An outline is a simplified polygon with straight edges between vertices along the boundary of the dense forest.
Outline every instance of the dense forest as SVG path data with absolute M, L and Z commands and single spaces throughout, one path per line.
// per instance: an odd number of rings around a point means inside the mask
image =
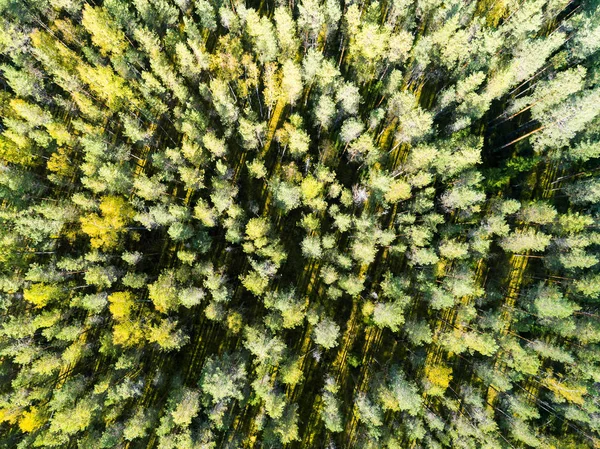
M 576 0 L 260 0 L 0 0 L 0 448 L 160 448 L 165 449 L 252 448 L 600 448 L 600 3 Z

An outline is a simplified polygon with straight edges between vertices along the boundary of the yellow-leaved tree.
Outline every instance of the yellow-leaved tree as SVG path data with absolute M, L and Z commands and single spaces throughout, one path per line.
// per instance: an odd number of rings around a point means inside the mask
M 124 198 L 113 196 L 106 196 L 101 201 L 100 206 L 101 216 L 95 213 L 80 218 L 82 231 L 87 234 L 90 238 L 92 248 L 105 249 L 111 249 L 117 246 L 119 241 L 120 236 L 132 219 L 134 215 L 134 211 Z

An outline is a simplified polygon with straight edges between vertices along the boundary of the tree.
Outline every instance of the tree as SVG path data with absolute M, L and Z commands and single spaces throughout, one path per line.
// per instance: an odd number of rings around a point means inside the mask
M 431 131 L 432 127 L 432 115 L 419 107 L 414 96 L 406 92 L 399 92 L 390 97 L 390 105 L 389 114 L 399 119 L 400 126 L 396 133 L 395 138 L 400 143 L 412 143 L 421 139 Z
M 565 189 L 567 194 L 571 202 L 577 205 L 590 203 L 595 204 L 600 201 L 600 181 L 599 183 L 596 177 L 575 182 L 569 185 Z
M 302 124 L 301 118 L 295 113 L 290 119 L 290 123 L 285 123 L 283 127 L 277 131 L 276 136 L 277 140 L 285 147 L 289 149 L 290 153 L 294 158 L 298 158 L 308 152 L 310 143 L 310 139 L 307 133 L 301 128 Z
M 251 327 L 246 327 L 244 334 L 245 338 L 244 345 L 255 357 L 258 364 L 263 364 L 267 366 L 276 366 L 282 358 L 285 345 L 283 341 L 278 336 L 273 336 L 268 332 L 263 329 Z
M 96 95 L 105 102 L 107 107 L 114 111 L 121 110 L 127 104 L 136 103 L 135 96 L 131 90 L 126 84 L 125 80 L 118 75 L 108 66 L 91 67 L 80 64 L 78 68 L 79 75 L 92 91 Z
M 147 434 L 152 423 L 147 414 L 142 408 L 138 408 L 131 418 L 127 421 L 124 429 L 123 430 L 123 438 L 128 441 L 134 440 L 138 438 L 144 438 Z
M 24 432 L 30 433 L 33 432 L 39 428 L 46 422 L 46 418 L 43 411 L 36 407 L 31 407 L 30 410 L 23 412 L 23 413 L 19 420 L 19 428 Z
M 335 102 L 327 95 L 321 95 L 318 100 L 317 104 L 314 110 L 316 122 L 324 129 L 328 129 L 332 123 L 337 111 Z
M 307 303 L 306 299 L 300 298 L 296 293 L 295 289 L 293 289 L 274 292 L 268 292 L 264 297 L 264 303 L 266 308 L 277 310 L 281 315 L 283 319 L 283 328 L 294 328 L 298 326 L 303 322 L 306 312 Z
M 276 432 L 279 436 L 280 440 L 282 444 L 287 444 L 293 441 L 299 440 L 299 432 L 298 423 L 299 419 L 298 412 L 298 404 L 288 404 L 286 407 L 282 417 L 277 422 Z
M 347 144 L 358 138 L 363 131 L 364 127 L 363 123 L 359 120 L 351 118 L 345 121 L 342 126 L 340 133 L 340 138 L 343 143 Z
M 592 254 L 587 254 L 583 249 L 575 248 L 568 253 L 559 255 L 559 260 L 563 267 L 569 270 L 578 269 L 582 269 L 589 268 L 595 265 L 599 262 L 598 258 Z
M 551 223 L 555 218 L 557 214 L 556 210 L 551 205 L 541 202 L 536 203 L 531 203 L 522 208 L 519 213 L 519 219 L 523 221 L 528 223 L 545 224 Z
M 404 373 L 397 367 L 393 367 L 389 376 L 386 380 L 379 385 L 377 391 L 378 399 L 384 410 L 400 411 L 404 411 L 413 416 L 417 415 L 422 407 L 422 400 L 415 385 L 405 379 Z
M 361 99 L 358 87 L 353 84 L 349 82 L 341 84 L 336 92 L 336 102 L 340 104 L 343 112 L 349 115 L 353 115 L 358 113 L 359 104 Z
M 343 430 L 342 423 L 342 417 L 340 411 L 339 401 L 335 395 L 339 389 L 333 378 L 327 377 L 325 381 L 325 385 L 323 389 L 323 407 L 321 413 L 321 418 L 324 422 L 326 428 L 331 432 L 340 432 Z
M 87 3 L 83 10 L 82 23 L 91 36 L 92 42 L 99 47 L 102 54 L 105 55 L 110 54 L 114 56 L 119 56 L 127 49 L 128 45 L 123 32 L 115 26 L 115 24 L 105 9 L 98 7 L 92 7 Z
M 257 54 L 259 61 L 263 64 L 276 59 L 276 55 L 278 50 L 277 43 L 272 37 L 276 35 L 272 24 L 268 18 L 259 16 L 256 11 L 252 9 L 248 9 L 246 13 L 246 31 L 253 41 L 255 50 Z
M 82 231 L 90 237 L 90 241 L 92 248 L 110 249 L 114 248 L 118 245 L 120 236 L 124 231 L 126 226 L 130 223 L 133 218 L 134 213 L 132 208 L 123 198 L 114 196 L 106 196 L 102 198 L 99 206 L 102 216 L 95 213 L 80 218 Z
M 134 305 L 133 296 L 131 292 L 126 291 L 122 292 L 115 292 L 108 296 L 109 308 L 111 314 L 115 320 L 119 321 L 124 320 L 129 318 Z
M 179 305 L 179 291 L 175 281 L 175 272 L 168 270 L 160 274 L 156 282 L 148 286 L 149 297 L 159 312 L 166 313 L 175 308 Z
M 348 34 L 351 36 L 349 50 L 349 56 L 357 62 L 353 66 L 358 73 L 358 77 L 361 82 L 365 82 L 371 78 L 375 77 L 387 52 L 390 33 L 388 28 L 382 27 L 370 20 L 360 21 L 360 13 L 356 7 L 349 9 L 346 14 Z
M 239 125 L 238 130 L 244 144 L 245 148 L 250 150 L 257 149 L 261 143 L 263 139 L 265 128 L 264 122 L 257 124 L 242 117 L 239 120 Z
M 575 310 L 579 310 L 579 306 L 566 299 L 555 286 L 539 284 L 536 289 L 532 290 L 531 294 L 533 297 L 534 306 L 537 314 L 542 318 L 565 318 L 571 316 Z
M 520 253 L 530 251 L 538 252 L 543 250 L 550 244 L 551 237 L 541 232 L 536 231 L 532 229 L 528 229 L 521 232 L 514 232 L 503 238 L 500 243 L 504 250 L 515 253 Z
M 261 296 L 265 291 L 267 287 L 269 282 L 268 275 L 262 273 L 258 271 L 252 270 L 250 272 L 243 276 L 241 274 L 239 278 L 246 289 L 252 293 L 257 296 Z
M 36 283 L 27 289 L 23 291 L 23 296 L 25 300 L 33 304 L 36 308 L 41 308 L 52 302 L 59 300 L 64 295 L 62 290 L 59 286 L 40 283 Z
M 166 195 L 166 186 L 156 177 L 149 178 L 142 174 L 136 177 L 133 183 L 133 185 L 136 190 L 138 195 L 142 198 L 149 201 L 153 201 L 157 200 Z
M 189 337 L 183 333 L 182 329 L 177 329 L 177 321 L 168 319 L 162 319 L 158 325 L 153 325 L 148 328 L 147 340 L 151 343 L 157 343 L 160 349 L 166 352 L 179 349 L 189 341 Z
M 272 187 L 275 199 L 276 199 L 278 204 L 285 211 L 283 212 L 288 212 L 300 206 L 301 202 L 301 192 L 300 188 L 292 184 L 285 181 L 279 181 Z
M 251 384 L 257 397 L 264 401 L 265 411 L 270 418 L 277 419 L 281 418 L 286 404 L 286 399 L 284 394 L 276 390 L 269 381 L 269 376 L 265 374 L 262 378 L 258 378 Z
M 390 184 L 384 196 L 386 201 L 391 204 L 408 199 L 411 195 L 411 189 L 410 185 L 406 182 L 402 180 L 396 180 Z
M 369 433 L 376 436 L 380 436 L 380 430 L 378 429 L 383 423 L 383 412 L 380 406 L 369 398 L 369 396 L 365 393 L 359 393 L 355 400 L 355 403 L 358 413 L 359 420 L 367 425 Z
M 181 400 L 176 407 L 171 413 L 175 424 L 184 428 L 188 427 L 191 423 L 192 419 L 198 414 L 200 407 L 199 398 L 200 400 L 200 392 L 188 389 L 184 389 Z
M 301 246 L 302 248 L 302 253 L 305 257 L 319 259 L 322 255 L 322 249 L 319 237 L 315 236 L 308 236 L 303 239 Z
M 432 333 L 430 328 L 426 321 L 421 321 L 417 322 L 413 321 L 407 321 L 403 328 L 406 332 L 410 341 L 416 346 L 420 346 L 424 343 L 430 343 L 432 340 Z
M 299 46 L 296 30 L 296 23 L 293 19 L 289 11 L 284 7 L 281 6 L 276 8 L 274 15 L 274 19 L 276 24 L 277 35 L 280 51 L 284 60 L 295 56 Z
M 457 240 L 448 240 L 440 242 L 439 249 L 440 256 L 451 260 L 464 258 L 468 256 L 468 244 L 456 241 Z
M 179 303 L 185 307 L 190 308 L 197 305 L 201 303 L 205 296 L 205 292 L 201 288 L 193 287 L 189 287 L 179 291 L 178 297 Z
M 337 340 L 339 336 L 340 332 L 339 326 L 333 321 L 329 319 L 325 318 L 320 321 L 319 322 L 314 329 L 314 335 L 313 337 L 316 343 L 326 349 L 330 349 L 334 347 L 338 344 Z
M 100 406 L 90 398 L 82 398 L 77 400 L 75 406 L 71 408 L 59 410 L 55 412 L 50 420 L 50 431 L 54 433 L 61 433 L 67 435 L 72 435 L 87 429 L 91 422 L 93 415 Z
M 230 354 L 226 353 L 219 357 L 209 357 L 203 367 L 199 382 L 200 388 L 211 404 L 217 404 L 223 401 L 242 400 L 244 396 L 243 391 L 247 375 L 244 362 L 238 353 Z
M 452 380 L 452 368 L 444 365 L 427 365 L 425 369 L 425 378 L 424 383 L 427 394 L 431 396 L 442 396 Z
M 297 357 L 290 357 L 286 362 L 281 365 L 280 369 L 281 377 L 281 381 L 285 384 L 293 387 L 303 380 L 303 372 L 301 368 L 301 364 L 302 360 Z
M 373 320 L 376 325 L 380 327 L 389 327 L 393 332 L 397 332 L 404 321 L 403 310 L 404 312 L 404 304 L 400 301 L 396 301 L 388 303 L 377 302 L 374 307 L 373 314 Z
M 291 60 L 287 60 L 282 67 L 282 75 L 281 88 L 285 95 L 286 102 L 292 105 L 297 101 L 301 94 L 303 89 L 300 67 Z
M 576 280 L 574 283 L 576 290 L 586 296 L 593 298 L 598 298 L 600 295 L 600 276 L 597 274 L 593 274 L 585 277 L 581 279 Z
M 600 156 L 600 18 L 597 2 L 554 0 L 464 2 L 435 0 L 254 2 L 194 0 L 104 0 L 96 4 L 79 0 L 1 1 L 0 184 L 0 448 L 156 446 L 165 449 L 311 446 L 465 448 L 598 446 L 598 300 L 600 296 L 597 163 Z
M 305 42 L 305 46 L 310 43 L 315 43 L 318 35 L 325 21 L 325 16 L 321 4 L 314 0 L 303 0 L 298 7 L 299 16 L 297 21 L 298 27 Z
M 540 121 L 542 125 L 533 139 L 537 151 L 542 151 L 548 148 L 559 148 L 569 143 L 570 139 L 576 136 L 578 132 L 582 131 L 588 123 L 595 119 L 600 113 L 600 108 L 598 105 L 600 98 L 600 89 L 594 89 L 581 92 L 547 111 L 539 114 L 536 118 Z

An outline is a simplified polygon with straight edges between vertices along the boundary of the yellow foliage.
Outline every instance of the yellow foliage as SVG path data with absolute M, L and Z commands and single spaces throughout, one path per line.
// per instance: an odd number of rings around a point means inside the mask
M 23 294 L 25 300 L 34 304 L 38 308 L 42 308 L 50 302 L 57 299 L 61 296 L 61 291 L 60 287 L 41 283 L 37 283 L 32 285 L 29 289 L 24 290 Z
M 127 86 L 124 79 L 114 73 L 110 66 L 106 66 L 92 67 L 83 63 L 76 67 L 82 79 L 88 84 L 90 88 L 97 96 L 105 101 L 107 106 L 111 109 L 117 109 L 125 103 L 136 102 L 132 92 Z
M 72 72 L 81 62 L 81 58 L 79 58 L 75 52 L 63 45 L 57 45 L 57 40 L 49 33 L 45 31 L 35 30 L 29 36 L 34 47 L 44 53 L 50 62 L 59 66 L 68 73 Z
M 91 35 L 93 43 L 100 48 L 100 52 L 105 56 L 109 53 L 116 55 L 120 55 L 126 50 L 128 45 L 125 39 L 124 33 L 115 26 L 113 21 L 103 8 L 98 7 L 94 8 L 86 4 L 83 11 L 82 24 Z
M 29 103 L 21 99 L 11 99 L 10 104 L 13 110 L 22 118 L 27 121 L 34 126 L 40 126 L 44 124 L 49 122 L 51 118 L 50 114 L 46 112 L 36 104 Z
M 206 202 L 202 200 L 200 200 L 194 209 L 194 215 L 197 219 L 201 221 L 204 226 L 209 227 L 214 227 L 216 224 L 216 218 L 214 212 Z
M 391 185 L 388 191 L 385 195 L 385 200 L 389 202 L 389 203 L 393 203 L 410 198 L 411 194 L 411 189 L 409 184 L 404 181 L 400 180 L 395 180 Z
M 147 340 L 151 343 L 157 343 L 160 347 L 161 350 L 168 351 L 179 348 L 187 341 L 187 337 L 184 337 L 177 329 L 177 321 L 169 320 L 162 320 L 160 324 L 151 326 L 147 331 L 146 336 Z
M 142 340 L 142 332 L 138 325 L 130 321 L 125 321 L 117 323 L 113 326 L 113 343 L 116 345 L 121 345 L 125 347 L 130 347 L 135 345 Z
M 24 136 L 20 136 L 7 130 L 0 138 L 0 159 L 3 161 L 25 166 L 33 166 L 36 159 L 36 155 L 29 151 L 24 151 L 20 148 L 26 148 L 29 144 L 29 140 Z
M 101 394 L 107 391 L 110 386 L 110 382 L 107 380 L 103 380 L 95 385 L 94 388 L 94 394 Z
M 93 120 L 98 120 L 103 117 L 103 113 L 101 109 L 95 105 L 93 101 L 81 92 L 71 92 L 71 95 L 81 113 L 85 116 Z
M 547 388 L 551 390 L 556 396 L 559 401 L 562 397 L 561 403 L 563 399 L 569 402 L 581 405 L 585 402 L 583 397 L 587 392 L 586 386 L 574 385 L 569 385 L 565 383 L 562 383 L 553 378 L 547 378 L 544 382 Z
M 302 195 L 305 201 L 309 201 L 319 196 L 322 190 L 323 185 L 318 180 L 311 176 L 304 178 L 301 185 L 301 189 Z
M 125 226 L 131 222 L 134 214 L 133 210 L 126 200 L 120 197 L 112 196 L 107 196 L 102 199 L 100 206 L 102 217 L 94 213 L 80 219 L 82 231 L 90 236 L 91 244 L 92 248 L 99 248 L 110 249 L 115 247 L 118 243 L 119 236 Z
M 251 240 L 256 240 L 261 238 L 265 236 L 269 230 L 269 224 L 265 219 L 261 218 L 253 218 L 248 221 L 246 228 L 246 233 L 247 237 Z
M 36 407 L 32 407 L 29 411 L 25 411 L 21 416 L 19 420 L 19 428 L 24 432 L 33 432 L 44 424 L 45 420 L 42 412 Z
M 240 332 L 243 326 L 243 320 L 242 315 L 238 312 L 231 312 L 227 317 L 227 325 L 229 329 L 230 330 L 235 334 L 236 334 Z
M 46 127 L 48 134 L 60 145 L 69 144 L 72 142 L 73 138 L 64 124 L 56 122 L 52 122 L 48 124 L 47 123 Z
M 58 356 L 51 355 L 47 355 L 41 357 L 37 360 L 31 365 L 31 370 L 33 374 L 49 375 L 56 371 L 60 370 L 62 365 L 61 360 Z
M 428 365 L 425 369 L 425 375 L 427 379 L 432 386 L 428 391 L 428 394 L 433 395 L 441 395 L 448 387 L 452 378 L 452 368 L 441 365 Z
M 18 415 L 18 411 L 14 409 L 3 408 L 1 409 L 0 410 L 0 423 L 5 422 L 9 422 L 7 423 L 13 424 L 17 421 Z
M 288 385 L 293 386 L 299 383 L 303 379 L 303 375 L 301 359 L 298 358 L 286 364 L 281 368 L 282 382 Z
M 80 339 L 74 342 L 63 351 L 62 356 L 62 360 L 67 364 L 74 364 L 78 362 L 84 354 L 85 346 L 85 341 L 82 341 L 80 337 Z
M 245 276 L 240 276 L 241 281 L 245 288 L 255 295 L 260 296 L 265 290 L 268 285 L 268 280 L 255 271 L 251 271 Z
M 125 291 L 127 292 L 115 292 L 108 296 L 108 300 L 110 304 L 109 309 L 115 320 L 122 320 L 128 318 L 131 312 L 133 306 L 133 302 L 132 293 Z
M 74 173 L 74 167 L 68 157 L 64 148 L 59 148 L 56 152 L 51 155 L 47 162 L 47 166 L 48 170 L 56 173 L 59 175 L 66 177 L 72 176 Z
M 365 317 L 372 317 L 372 316 L 374 312 L 375 304 L 371 301 L 365 301 L 362 308 L 362 312 Z

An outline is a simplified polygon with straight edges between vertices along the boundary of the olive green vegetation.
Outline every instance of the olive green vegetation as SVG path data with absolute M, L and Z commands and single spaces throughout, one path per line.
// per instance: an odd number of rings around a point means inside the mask
M 0 196 L 0 448 L 428 448 L 600 448 L 600 165 L 600 10 L 597 2 L 574 0 L 460 0 L 320 1 L 96 0 L 0 0 Z

